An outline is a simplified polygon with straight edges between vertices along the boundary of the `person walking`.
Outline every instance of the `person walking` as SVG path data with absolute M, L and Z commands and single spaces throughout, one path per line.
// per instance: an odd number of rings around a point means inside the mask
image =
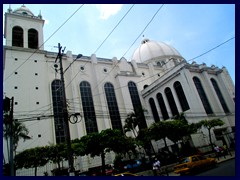
M 160 175 L 160 167 L 161 163 L 160 162 L 156 157 L 153 163 L 153 172 L 154 176 L 157 176 L 159 172 Z
M 219 161 L 220 153 L 221 153 L 220 150 L 219 146 L 215 145 L 214 149 L 216 153 L 217 158 Z

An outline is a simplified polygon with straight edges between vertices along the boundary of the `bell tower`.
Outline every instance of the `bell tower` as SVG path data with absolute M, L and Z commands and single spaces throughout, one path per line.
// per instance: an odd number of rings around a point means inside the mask
M 24 5 L 21 6 L 21 7 L 13 11 L 10 6 L 7 12 L 5 14 L 5 22 L 4 37 L 6 40 L 6 46 L 10 46 L 26 48 L 44 50 L 43 43 L 43 31 L 44 21 L 40 13 L 37 17 Z

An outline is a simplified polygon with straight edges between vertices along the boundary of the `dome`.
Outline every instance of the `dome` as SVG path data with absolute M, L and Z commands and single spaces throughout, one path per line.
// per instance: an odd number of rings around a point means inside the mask
M 24 5 L 21 6 L 21 7 L 13 11 L 15 13 L 22 14 L 31 15 L 29 16 L 34 16 L 34 14 Z
M 139 63 L 142 63 L 146 61 L 158 58 L 170 57 L 178 56 L 178 57 L 182 58 L 181 54 L 174 48 L 166 43 L 153 41 L 148 39 L 144 39 L 141 43 L 140 47 L 137 48 L 134 52 L 132 56 L 132 60 L 134 60 Z

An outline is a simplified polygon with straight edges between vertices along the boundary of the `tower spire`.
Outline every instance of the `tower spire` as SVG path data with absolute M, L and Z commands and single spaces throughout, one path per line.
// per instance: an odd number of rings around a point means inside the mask
M 10 3 L 9 5 L 8 12 L 11 13 L 12 12 L 11 5 Z
M 41 11 L 40 9 L 38 17 L 41 19 L 42 19 Z

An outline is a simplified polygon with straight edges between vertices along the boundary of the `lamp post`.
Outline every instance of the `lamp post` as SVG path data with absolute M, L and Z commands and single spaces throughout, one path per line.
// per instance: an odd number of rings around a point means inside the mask
M 82 57 L 82 54 L 78 54 L 76 58 L 76 59 L 73 60 L 73 62 L 71 62 L 69 66 L 63 71 L 63 75 L 68 69 L 77 59 Z
M 64 51 L 63 49 L 62 51 L 62 45 L 61 47 L 59 42 L 58 45 L 58 47 L 59 51 L 56 60 L 59 58 L 60 70 L 60 74 L 62 85 L 62 97 L 63 113 L 64 129 L 66 134 L 67 152 L 68 157 L 69 171 L 69 176 L 74 176 L 73 153 L 72 154 L 71 142 L 69 126 L 68 121 L 68 114 L 66 101 L 65 86 L 64 78 L 64 74 L 66 71 L 76 59 L 81 57 L 82 56 L 81 54 L 77 56 L 77 58 L 69 65 L 65 71 L 63 71 L 62 59 L 62 55 Z

